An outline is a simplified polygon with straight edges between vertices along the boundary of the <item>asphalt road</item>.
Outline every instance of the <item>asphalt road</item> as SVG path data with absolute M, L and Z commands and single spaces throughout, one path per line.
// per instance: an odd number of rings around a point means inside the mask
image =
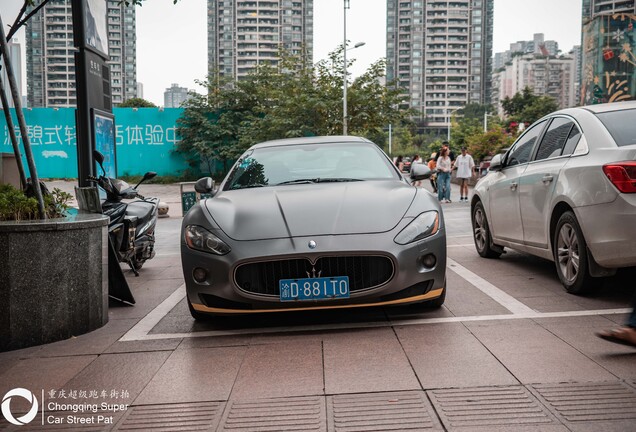
M 636 423 L 636 349 L 601 341 L 593 333 L 624 322 L 634 290 L 634 271 L 621 272 L 596 292 L 584 297 L 567 294 L 558 282 L 553 263 L 512 251 L 493 261 L 478 257 L 472 242 L 469 205 L 457 202 L 458 188 L 453 186 L 453 203 L 443 205 L 448 237 L 448 291 L 445 306 L 435 311 L 404 307 L 244 317 L 197 323 L 190 317 L 185 300 L 179 253 L 180 212 L 178 186 L 142 186 L 144 196 L 158 196 L 170 204 L 171 217 L 158 220 L 156 257 L 145 265 L 139 277 L 125 271 L 137 303 L 133 307 L 111 302 L 108 324 L 95 332 L 44 346 L 0 354 L 0 396 L 15 387 L 25 387 L 51 402 L 50 390 L 111 390 L 104 402 L 128 405 L 112 415 L 111 424 L 58 424 L 58 430 L 273 430 L 369 431 L 373 430 L 498 431 L 634 431 Z M 52 424 L 13 427 L 0 419 L 0 430 L 55 430 Z M 51 417 L 65 419 L 68 412 L 61 410 Z M 55 183 L 67 191 L 73 184 Z M 81 392 L 75 402 L 84 402 Z M 90 412 L 78 414 L 89 419 Z

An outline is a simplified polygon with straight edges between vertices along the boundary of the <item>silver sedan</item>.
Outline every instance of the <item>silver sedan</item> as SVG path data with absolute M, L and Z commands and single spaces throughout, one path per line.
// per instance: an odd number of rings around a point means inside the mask
M 183 219 L 181 243 L 182 261 L 189 307 L 194 319 L 211 314 L 237 314 L 343 308 L 418 303 L 440 308 L 445 299 L 446 241 L 443 217 L 439 203 L 429 192 L 411 186 L 377 145 L 365 139 L 354 137 L 314 137 L 272 141 L 255 145 L 244 153 L 215 192 L 210 178 L 198 180 L 196 191 L 215 194 L 193 207 Z M 423 166 L 416 169 L 415 178 L 423 179 L 431 172 Z
M 478 182 L 471 204 L 474 239 L 477 251 L 483 257 L 499 257 L 507 247 L 555 261 L 559 278 L 568 292 L 582 293 L 599 285 L 606 276 L 613 275 L 618 268 L 636 266 L 636 102 L 622 102 L 561 110 L 542 118 L 527 129 L 504 155 L 496 155 L 491 162 L 489 174 Z

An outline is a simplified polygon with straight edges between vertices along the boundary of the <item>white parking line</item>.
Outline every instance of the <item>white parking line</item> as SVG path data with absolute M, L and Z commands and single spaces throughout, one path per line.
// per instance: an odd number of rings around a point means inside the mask
M 448 268 L 490 297 L 505 308 L 514 314 L 533 314 L 537 312 L 516 299 L 495 286 L 450 258 L 447 258 L 447 264 Z
M 149 332 L 186 296 L 185 284 L 183 284 L 165 300 L 160 304 L 128 331 L 120 340 L 121 341 L 148 340 Z
M 185 285 L 181 285 L 178 289 L 125 334 L 119 341 L 135 341 L 190 338 L 248 335 L 279 333 L 288 333 L 350 329 L 375 328 L 400 326 L 485 321 L 495 321 L 519 319 L 532 319 L 623 314 L 631 313 L 631 308 L 557 312 L 545 313 L 537 312 L 527 308 L 531 312 L 525 313 L 516 313 L 505 315 L 488 315 L 457 317 L 429 318 L 423 318 L 400 320 L 392 320 L 376 322 L 321 324 L 289 327 L 252 328 L 229 330 L 218 330 L 184 333 L 162 333 L 152 334 L 148 333 L 185 297 Z

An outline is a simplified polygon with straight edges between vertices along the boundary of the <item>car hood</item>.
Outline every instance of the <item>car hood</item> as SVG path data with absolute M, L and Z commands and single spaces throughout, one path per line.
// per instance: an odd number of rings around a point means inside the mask
M 215 198 L 206 200 L 205 205 L 214 220 L 228 237 L 238 241 L 310 236 L 373 233 L 385 232 L 394 228 L 404 216 L 415 196 L 416 189 L 401 181 L 361 181 L 359 182 L 289 185 L 285 186 L 254 188 L 220 192 Z

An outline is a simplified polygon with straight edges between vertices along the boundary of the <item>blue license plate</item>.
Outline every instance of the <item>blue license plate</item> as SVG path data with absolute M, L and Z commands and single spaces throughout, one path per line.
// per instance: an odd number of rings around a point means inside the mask
M 338 276 L 336 277 L 327 277 L 294 279 L 284 279 L 279 281 L 280 295 L 280 301 L 286 301 L 319 300 L 331 299 L 349 298 L 349 280 L 347 276 Z

